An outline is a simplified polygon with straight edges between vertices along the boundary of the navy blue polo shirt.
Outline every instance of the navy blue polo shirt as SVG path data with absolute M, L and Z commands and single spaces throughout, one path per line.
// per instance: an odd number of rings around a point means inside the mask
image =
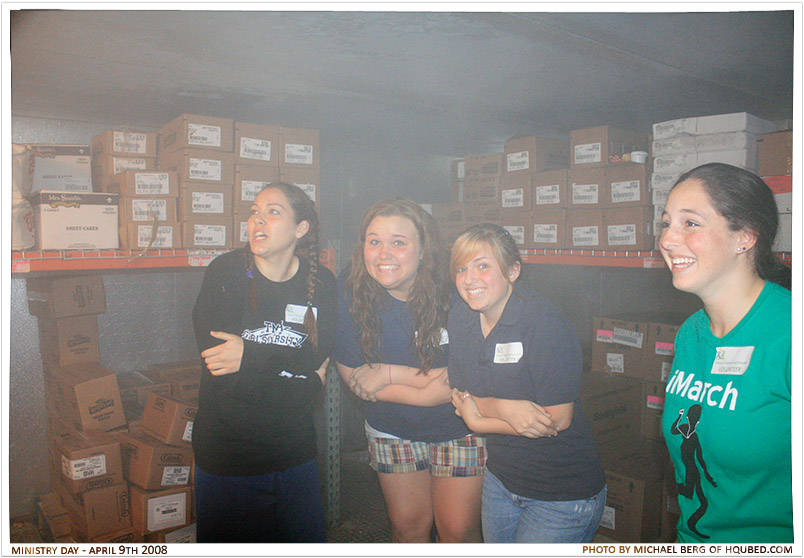
M 463 437 L 471 432 L 456 414 L 451 403 L 430 407 L 422 407 L 384 402 L 364 402 L 366 422 L 375 429 L 408 440 L 427 442 L 443 442 Z M 379 340 L 381 363 L 421 367 L 414 341 L 414 324 L 406 303 L 387 294 L 378 314 L 381 333 Z M 348 308 L 352 292 L 344 286 L 345 272 L 338 279 L 338 323 L 335 347 L 332 355 L 335 361 L 352 369 L 366 363 L 361 348 L 359 329 L 350 316 Z M 444 343 L 441 355 L 433 367 L 438 368 L 446 366 L 450 346 Z
M 518 436 L 495 434 L 487 434 L 488 468 L 509 491 L 523 497 L 549 501 L 583 500 L 596 494 L 604 487 L 605 479 L 596 445 L 589 425 L 581 409 L 579 397 L 582 366 L 582 355 L 577 334 L 563 315 L 541 296 L 516 286 L 498 322 L 486 338 L 482 335 L 479 315 L 462 300 L 453 300 L 448 322 L 451 340 L 449 374 L 451 386 L 478 396 L 532 401 L 544 407 L 576 402 L 571 426 L 557 436 L 534 439 Z

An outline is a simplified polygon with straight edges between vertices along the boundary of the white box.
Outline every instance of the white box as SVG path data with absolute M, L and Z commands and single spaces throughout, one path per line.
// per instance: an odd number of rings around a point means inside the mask
M 15 153 L 22 147 L 22 165 L 14 165 L 13 170 L 18 171 L 22 176 L 14 177 L 14 181 L 19 187 L 23 195 L 45 190 L 54 191 L 92 193 L 92 181 L 90 149 L 89 145 L 67 145 L 31 144 L 22 146 L 16 146 Z
M 696 134 L 697 128 L 697 119 L 694 117 L 689 117 L 662 122 L 653 124 L 653 136 L 654 140 L 659 140 L 666 139 L 682 135 L 692 135 Z
M 761 119 L 744 111 L 739 113 L 733 113 L 698 117 L 696 125 L 697 129 L 696 135 L 712 134 L 728 132 L 744 131 L 756 134 L 761 134 L 773 132 L 777 130 L 777 125 L 773 122 Z
M 697 137 L 689 135 L 685 135 L 666 139 L 658 140 L 654 140 L 652 144 L 652 156 L 657 157 L 667 155 L 683 153 L 693 153 L 697 151 Z
M 780 214 L 792 214 L 792 192 L 787 192 L 785 193 L 773 194 L 777 205 L 779 215 Z
M 653 189 L 668 189 L 673 186 L 683 173 L 680 171 L 671 171 L 667 172 L 661 172 L 659 173 L 655 172 L 652 174 L 650 187 Z
M 714 162 L 723 163 L 736 166 L 756 173 L 757 165 L 757 152 L 754 148 L 753 150 L 730 150 L 722 151 L 700 152 L 697 155 L 698 165 L 701 165 Z
M 119 248 L 118 225 L 118 194 L 98 193 L 75 193 L 40 191 L 33 195 L 31 199 L 34 212 L 38 248 L 42 250 L 97 249 L 115 249 Z
M 688 153 L 686 154 L 681 154 L 667 155 L 658 157 L 654 157 L 653 162 L 654 173 L 666 174 L 676 172 L 680 174 L 696 167 L 699 163 L 697 153 Z
M 666 202 L 669 193 L 672 187 L 664 187 L 660 188 L 652 188 L 652 204 L 664 206 Z
M 779 252 L 792 252 L 792 213 L 779 213 L 779 227 L 776 239 L 773 245 L 773 250 Z
M 729 132 L 696 136 L 696 151 L 703 152 L 735 150 L 753 150 L 756 152 L 758 148 L 756 134 L 742 132 Z

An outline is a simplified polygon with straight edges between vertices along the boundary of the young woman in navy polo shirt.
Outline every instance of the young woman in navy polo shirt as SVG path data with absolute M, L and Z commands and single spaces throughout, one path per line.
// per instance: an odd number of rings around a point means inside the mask
M 455 410 L 474 432 L 487 434 L 488 463 L 482 490 L 482 529 L 485 542 L 579 543 L 592 541 L 605 506 L 605 478 L 590 427 L 578 404 L 582 361 L 579 339 L 568 321 L 545 299 L 516 285 L 522 265 L 517 246 L 506 230 L 496 225 L 484 224 L 472 226 L 458 238 L 452 249 L 450 271 L 462 300 L 452 303 L 448 323 L 451 340 L 449 364 L 449 378 Z

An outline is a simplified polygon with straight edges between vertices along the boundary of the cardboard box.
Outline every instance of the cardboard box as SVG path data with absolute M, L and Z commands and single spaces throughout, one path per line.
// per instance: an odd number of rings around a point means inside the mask
M 248 229 L 248 224 L 249 214 L 239 212 L 236 207 L 233 220 L 233 248 L 236 249 L 246 246 L 249 242 Z
M 129 527 L 118 532 L 108 533 L 96 536 L 90 540 L 85 538 L 85 534 L 78 530 L 72 529 L 72 542 L 85 543 L 97 543 L 120 544 L 144 542 L 144 537 L 136 532 L 133 527 Z
M 235 122 L 235 141 L 234 145 L 235 159 L 235 164 L 243 164 L 278 167 L 279 163 L 280 129 L 278 125 Z
M 123 460 L 123 470 L 126 480 L 132 484 L 146 490 L 155 490 L 188 485 L 190 478 L 190 471 L 193 465 L 193 452 L 191 447 L 183 447 L 169 446 L 139 431 L 118 434 Z
M 567 210 L 562 208 L 553 209 L 551 208 L 538 208 L 533 211 L 531 219 L 531 247 L 535 249 L 562 249 L 567 247 Z
M 653 232 L 654 222 L 654 212 L 652 206 L 644 207 L 630 207 L 603 209 L 603 217 L 606 234 L 606 248 L 613 250 L 653 250 L 654 244 L 654 236 Z
M 661 536 L 661 540 L 671 542 L 677 541 L 677 526 L 680 515 L 680 510 L 678 499 L 677 485 L 672 460 L 666 460 L 663 476 L 662 511 Z
M 630 163 L 615 165 L 606 170 L 604 192 L 607 192 L 606 207 L 625 207 L 646 206 L 651 204 L 648 183 L 649 174 L 645 165 Z
M 792 175 L 792 162 L 793 138 L 792 131 L 784 131 L 767 134 L 762 134 L 757 137 L 757 168 L 759 176 L 763 177 L 767 176 Z
M 175 398 L 188 402 L 197 403 L 199 395 L 200 383 L 200 374 L 195 370 L 184 370 L 161 376 L 165 382 L 169 384 L 170 388 L 170 395 Z
M 674 345 L 676 334 L 684 318 L 677 317 L 660 321 L 649 321 L 648 326 L 648 334 L 646 346 L 644 366 L 644 380 L 652 382 L 666 382 L 672 371 L 672 363 L 674 356 Z
M 648 327 L 646 321 L 608 317 L 594 317 L 593 322 L 593 332 L 591 370 L 598 373 L 619 374 L 639 379 L 643 379 L 644 358 Z
M 54 492 L 42 495 L 37 499 L 36 510 L 34 519 L 37 530 L 43 542 L 70 542 L 69 539 L 71 527 L 70 520 L 66 509 L 63 505 L 59 496 Z
M 15 144 L 15 151 L 19 152 L 15 157 L 20 163 L 13 165 L 13 182 L 18 186 L 21 193 L 26 196 L 32 193 L 42 191 L 56 191 L 78 193 L 89 193 L 93 192 L 90 150 L 88 145 L 26 144 L 28 145 Z
M 155 235 L 153 224 L 128 223 L 122 226 L 119 231 L 120 239 L 120 248 L 129 250 L 150 249 L 173 249 L 182 247 L 181 238 L 181 227 L 179 223 L 175 221 L 173 222 L 162 222 L 156 228 Z
M 697 117 L 696 126 L 696 135 L 713 134 L 742 131 L 754 134 L 765 134 L 777 131 L 777 125 L 773 122 L 762 119 L 745 112 L 741 112 Z
M 530 211 L 523 210 L 517 211 L 510 210 L 501 214 L 501 224 L 508 232 L 513 239 L 520 250 L 532 249 L 531 231 L 532 219 Z
M 157 134 L 153 132 L 118 130 L 105 130 L 91 139 L 92 156 L 104 154 L 127 157 L 134 157 L 155 158 L 157 154 Z
M 195 215 L 181 222 L 182 233 L 181 246 L 186 249 L 223 250 L 231 249 L 233 241 L 232 221 L 230 217 Z
M 196 524 L 192 522 L 191 524 L 181 528 L 150 534 L 145 536 L 145 541 L 151 544 L 164 543 L 172 544 L 181 543 L 186 543 L 193 544 L 197 542 L 196 535 Z
M 555 208 L 565 208 L 569 206 L 568 184 L 567 169 L 556 169 L 532 174 L 531 188 L 532 186 L 532 209 L 539 209 L 544 207 Z
M 566 216 L 566 227 L 567 233 L 566 248 L 597 250 L 604 248 L 606 242 L 605 235 L 606 234 L 603 222 L 603 209 L 582 209 L 572 208 L 567 211 Z
M 234 154 L 220 151 L 211 151 L 199 149 L 189 149 L 185 148 L 160 155 L 158 163 L 160 170 L 173 170 L 177 172 L 179 179 L 179 188 L 186 187 L 189 182 L 198 182 L 206 184 L 226 185 L 232 186 L 234 182 Z
M 751 133 L 740 131 L 734 132 L 727 132 L 712 134 L 708 134 L 696 136 L 696 151 L 701 152 L 739 150 L 749 150 L 756 151 L 757 147 L 757 135 Z
M 652 153 L 653 157 L 657 157 L 670 155 L 695 153 L 697 150 L 697 138 L 692 135 L 681 135 L 669 138 L 654 140 L 652 143 Z
M 169 445 L 182 446 L 190 446 L 192 438 L 192 426 L 197 408 L 194 404 L 171 397 L 160 396 L 152 392 L 148 396 L 140 425 L 141 431 Z
M 39 345 L 43 360 L 56 367 L 87 362 L 99 362 L 99 334 L 98 323 L 96 315 L 86 315 L 52 319 L 42 318 L 38 319 L 39 333 Z
M 235 207 L 235 211 L 239 210 L 244 213 L 248 212 L 258 193 L 266 187 L 280 181 L 279 168 L 266 166 L 237 164 L 235 168 L 234 194 L 233 201 Z
M 184 221 L 193 217 L 218 217 L 220 222 L 231 219 L 233 212 L 233 186 L 225 184 L 206 184 L 194 182 L 182 183 L 178 200 L 178 221 Z
M 653 172 L 651 176 L 651 189 L 655 190 L 658 189 L 664 189 L 668 191 L 673 187 L 682 173 L 681 171 L 672 171 L 670 172 L 663 172 L 661 173 Z
M 505 168 L 505 157 L 504 153 L 489 153 L 487 154 L 481 154 L 469 155 L 465 158 L 464 175 L 464 181 L 488 177 L 501 177 Z
M 662 140 L 679 136 L 688 135 L 695 135 L 697 132 L 697 118 L 693 117 L 677 119 L 652 124 L 653 140 Z
M 493 176 L 484 176 L 486 177 L 471 178 L 464 181 L 464 202 L 493 202 L 500 207 L 500 184 L 501 178 Z
M 175 171 L 135 170 L 126 170 L 112 176 L 105 182 L 104 191 L 110 193 L 116 193 L 129 198 L 156 198 L 167 197 L 174 198 L 179 196 L 178 176 Z
M 452 181 L 450 184 L 450 203 L 460 203 L 464 201 L 464 191 L 465 183 L 463 179 L 459 181 Z
M 65 491 L 60 491 L 59 494 L 71 520 L 74 538 L 82 540 L 93 541 L 99 536 L 112 533 L 117 533 L 132 527 L 132 513 L 128 484 L 122 483 L 72 495 Z
M 466 205 L 462 203 L 434 203 L 432 206 L 432 215 L 441 228 L 446 225 L 454 225 L 465 226 L 466 220 Z
M 757 154 L 756 149 L 738 149 L 736 150 L 730 150 L 706 152 L 697 152 L 697 164 L 701 165 L 716 162 L 723 163 L 739 167 L 756 173 L 757 165 Z
M 77 494 L 87 491 L 119 484 L 124 482 L 120 443 L 116 437 L 99 429 L 83 432 L 76 432 L 72 435 L 58 438 L 54 443 L 58 452 L 61 466 L 61 481 L 70 493 Z
M 128 170 L 157 170 L 157 158 L 133 157 L 126 157 L 104 154 L 92 157 L 92 179 L 95 190 L 105 192 L 115 180 L 115 176 Z
M 548 169 L 567 167 L 569 163 L 569 141 L 565 138 L 555 138 L 533 135 L 517 135 L 505 141 L 504 150 L 506 164 L 505 173 L 533 173 Z
M 118 196 L 114 194 L 98 193 L 70 193 L 47 191 L 39 191 L 32 195 L 31 202 L 34 211 L 37 245 L 40 250 L 101 249 L 118 249 Z
M 693 153 L 681 153 L 654 157 L 653 162 L 653 169 L 654 173 L 665 174 L 675 174 L 680 175 L 698 166 L 698 152 Z
M 531 181 L 532 175 L 529 173 L 504 173 L 500 180 L 500 203 L 504 214 L 511 212 L 531 211 L 532 207 L 532 186 Z
M 305 191 L 310 199 L 315 202 L 317 211 L 320 211 L 319 191 L 320 181 L 320 171 L 318 167 L 295 167 L 284 166 L 280 168 L 280 181 L 295 185 Z
M 167 153 L 188 148 L 212 151 L 233 152 L 234 134 L 234 121 L 231 119 L 192 114 L 182 114 L 161 127 L 158 131 L 158 151 L 160 159 Z
M 612 443 L 599 446 L 606 476 L 608 490 L 605 509 L 598 533 L 618 541 L 627 542 L 653 542 L 661 535 L 661 513 L 663 470 L 663 461 L 666 457 L 666 451 L 660 443 L 645 441 L 634 443 Z
M 279 168 L 293 167 L 308 168 L 320 168 L 320 153 L 319 144 L 320 134 L 318 129 L 312 129 L 281 127 L 279 137 L 280 151 Z
M 171 530 L 189 525 L 192 520 L 192 487 L 179 487 L 154 491 L 146 491 L 136 486 L 131 486 L 131 495 L 132 524 L 138 534 L 147 535 L 161 531 Z
M 568 202 L 568 207 L 590 209 L 605 207 L 607 198 L 606 185 L 607 178 L 606 168 L 586 168 L 570 169 L 567 174 Z
M 79 430 L 86 431 L 95 429 L 108 431 L 125 425 L 125 419 L 116 376 L 113 372 L 96 363 L 87 362 L 57 368 L 54 381 L 59 394 L 59 403 L 64 420 Z
M 615 376 L 593 373 L 582 375 L 581 390 L 581 405 L 598 445 L 616 440 L 637 438 L 639 434 L 639 424 L 642 390 L 642 383 L 638 380 L 623 376 Z
M 646 382 L 643 382 L 641 432 L 642 437 L 660 442 L 664 442 L 661 426 L 662 414 L 664 409 L 665 393 L 666 383 L 658 382 Z
M 609 156 L 618 155 L 635 151 L 647 151 L 648 144 L 647 135 L 639 132 L 621 129 L 611 126 L 600 126 L 596 127 L 570 131 L 571 141 L 571 154 L 570 167 L 575 168 L 581 166 L 594 167 L 607 166 L 609 162 Z
M 177 219 L 177 202 L 176 198 L 135 198 L 121 197 L 119 206 L 120 214 L 120 226 L 130 223 L 139 223 L 168 222 L 175 223 Z
M 502 215 L 501 208 L 497 199 L 485 201 L 472 201 L 464 202 L 465 210 L 465 221 L 466 227 L 480 223 L 485 223 L 502 224 Z
M 83 275 L 79 276 L 36 277 L 27 279 L 27 296 L 29 313 L 40 318 L 60 318 L 83 315 L 104 313 L 106 309 L 106 301 L 102 275 Z
M 144 407 L 147 401 L 147 397 L 149 393 L 154 392 L 159 395 L 166 396 L 171 396 L 171 387 L 169 383 L 164 381 L 160 381 L 156 382 L 138 371 L 132 371 L 126 373 L 118 374 L 117 379 L 121 400 L 124 407 Z

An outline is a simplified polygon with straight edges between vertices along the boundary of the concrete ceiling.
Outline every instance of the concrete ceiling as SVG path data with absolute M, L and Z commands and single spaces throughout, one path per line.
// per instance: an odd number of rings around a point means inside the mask
M 649 131 L 651 123 L 685 116 L 746 111 L 771 120 L 792 119 L 794 11 L 713 13 L 381 12 L 281 12 L 246 9 L 250 11 L 10 10 L 12 116 L 61 119 L 154 129 L 183 112 L 231 117 L 235 120 L 320 128 L 323 140 L 347 139 L 357 145 L 394 138 L 440 154 L 457 156 L 501 146 L 501 141 L 515 133 L 565 134 L 572 129 L 608 124 Z

